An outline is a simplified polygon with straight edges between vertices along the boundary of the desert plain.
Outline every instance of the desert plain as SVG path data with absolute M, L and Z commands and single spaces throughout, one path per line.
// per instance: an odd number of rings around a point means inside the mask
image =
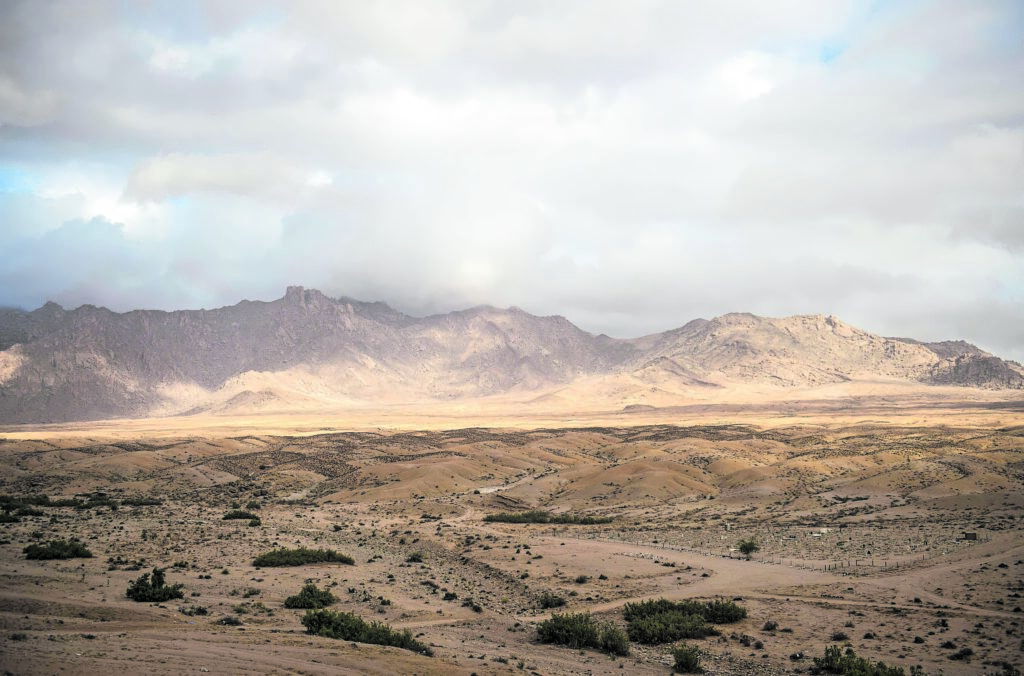
M 1024 403 L 1017 393 L 930 389 L 847 396 L 789 396 L 784 400 L 551 412 L 490 402 L 469 407 L 409 406 L 327 413 L 190 416 L 0 428 L 0 492 L 12 500 L 34 495 L 79 500 L 78 506 L 10 508 L 0 531 L 0 667 L 9 674 L 669 674 L 674 645 L 632 642 L 627 656 L 539 643 L 536 626 L 554 613 L 586 613 L 624 628 L 623 606 L 650 599 L 730 600 L 748 610 L 741 622 L 718 625 L 720 635 L 684 642 L 700 647 L 703 668 L 710 674 L 808 674 L 830 644 L 853 649 L 858 656 L 929 674 L 1010 674 L 1024 662 Z M 308 635 L 301 622 L 304 612 L 283 605 L 309 581 L 339 597 L 331 608 L 409 631 L 434 654 Z M 289 567 L 254 567 L 254 557 L 277 548 L 336 549 L 355 564 L 323 563 Z M 130 583 L 159 566 L 171 584 L 183 584 L 184 598 L 158 603 L 134 602 L 125 595 Z M 530 510 L 611 519 L 588 525 L 485 522 L 487 516 Z M 25 546 L 77 538 L 94 556 L 61 560 L 28 560 Z M 736 547 L 749 538 L 760 546 L 748 561 Z M 223 517 L 238 508 L 258 516 L 256 522 Z

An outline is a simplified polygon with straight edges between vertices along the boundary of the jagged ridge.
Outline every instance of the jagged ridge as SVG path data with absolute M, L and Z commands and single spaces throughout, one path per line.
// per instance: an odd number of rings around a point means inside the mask
M 1024 370 L 961 341 L 931 343 L 875 336 L 826 315 L 772 319 L 741 313 L 691 322 L 677 329 L 628 341 L 589 334 L 562 317 L 538 317 L 521 310 L 484 307 L 419 318 L 403 314 L 382 303 L 367 303 L 348 298 L 331 299 L 317 290 L 289 287 L 284 297 L 270 302 L 248 301 L 213 310 L 115 312 L 89 305 L 68 311 L 51 302 L 34 311 L 0 310 L 0 422 L 37 423 L 232 409 L 239 406 L 299 406 L 319 402 L 382 401 L 479 397 L 519 391 L 541 391 L 594 375 L 627 374 L 641 382 L 671 383 L 675 390 L 714 388 L 750 382 L 779 387 L 808 386 L 862 379 L 899 379 L 931 384 L 997 388 L 1024 388 Z

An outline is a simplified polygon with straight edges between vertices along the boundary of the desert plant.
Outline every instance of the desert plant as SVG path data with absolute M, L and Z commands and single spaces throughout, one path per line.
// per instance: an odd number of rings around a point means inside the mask
M 675 660 L 673 669 L 677 673 L 685 673 L 689 674 L 698 673 L 703 673 L 704 669 L 701 665 L 701 650 L 696 646 L 682 644 L 674 650 L 672 654 Z
M 368 623 L 361 618 L 351 613 L 322 610 L 308 610 L 301 621 L 309 634 L 330 638 L 401 648 L 429 656 L 433 655 L 432 650 L 424 644 L 414 639 L 410 630 L 396 631 L 386 624 L 374 621 Z
M 321 549 L 313 550 L 300 547 L 296 549 L 279 548 L 260 555 L 255 558 L 252 565 L 256 567 L 281 567 L 298 566 L 315 563 L 340 563 L 348 565 L 355 565 L 353 557 L 330 550 Z
M 79 558 L 90 558 L 94 555 L 81 543 L 74 539 L 69 540 L 54 540 L 44 545 L 32 544 L 25 547 L 23 551 L 27 559 L 44 560 Z
M 670 643 L 682 639 L 697 639 L 720 634 L 718 630 L 706 623 L 703 617 L 699 615 L 686 614 L 677 610 L 673 610 L 636 619 L 628 623 L 627 630 L 630 639 L 639 643 L 652 644 Z
M 303 586 L 299 594 L 286 598 L 284 605 L 287 608 L 310 609 L 319 609 L 335 603 L 338 599 L 328 590 L 320 590 L 314 583 L 310 583 Z
M 179 583 L 172 585 L 166 584 L 164 569 L 154 568 L 151 574 L 146 573 L 130 583 L 125 595 L 133 601 L 142 602 L 161 602 L 184 597 L 183 585 Z
M 424 560 L 424 556 L 422 552 L 415 552 L 407 556 L 406 561 L 408 563 L 422 563 Z
M 754 538 L 741 540 L 738 544 L 738 550 L 745 556 L 747 560 L 750 560 L 753 554 L 760 550 L 760 547 Z
M 561 614 L 556 613 L 548 620 L 542 621 L 537 628 L 538 639 L 543 643 L 549 643 L 578 649 L 590 647 L 615 655 L 624 656 L 629 654 L 629 642 L 622 629 L 611 623 L 598 623 L 589 613 Z
M 564 598 L 555 594 L 548 592 L 543 592 L 539 598 L 539 604 L 542 609 L 549 609 L 564 606 L 566 602 Z
M 698 615 L 704 618 L 707 622 L 725 624 L 736 622 L 746 618 L 748 610 L 732 601 L 715 600 L 706 602 L 688 600 L 674 602 L 663 599 L 649 600 L 633 603 L 627 603 L 623 608 L 623 615 L 627 622 L 637 619 L 670 611 L 678 611 L 686 615 Z
M 554 515 L 542 510 L 531 510 L 525 512 L 492 514 L 484 517 L 484 522 L 495 522 L 521 524 L 527 523 L 540 524 L 592 525 L 612 523 L 612 517 L 586 516 L 571 514 L 558 514 Z
M 259 520 L 259 516 L 251 512 L 238 509 L 234 509 L 226 513 L 222 518 L 222 520 Z
M 842 676 L 906 676 L 905 672 L 902 667 L 889 666 L 881 661 L 874 663 L 865 658 L 858 657 L 852 649 L 848 647 L 845 651 L 839 646 L 827 646 L 823 658 L 814 657 L 815 668 L 826 673 L 835 674 Z

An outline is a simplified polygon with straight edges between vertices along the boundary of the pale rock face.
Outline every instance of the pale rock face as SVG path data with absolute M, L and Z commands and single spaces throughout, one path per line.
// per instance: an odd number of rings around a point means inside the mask
M 637 402 L 636 392 L 659 393 L 659 401 L 740 386 L 807 388 L 862 380 L 1019 389 L 1024 387 L 1024 370 L 961 341 L 930 343 L 876 336 L 821 314 L 775 319 L 740 313 L 693 321 L 680 328 L 643 338 L 620 340 L 586 333 L 561 316 L 537 317 L 518 309 L 483 307 L 420 318 L 405 315 L 383 304 L 330 298 L 316 290 L 293 286 L 276 302 L 252 302 L 206 311 L 136 311 L 120 314 L 89 305 L 68 311 L 52 303 L 32 312 L 0 311 L 0 423 L 36 423 L 205 412 L 218 413 L 333 409 L 370 402 L 380 404 L 423 400 L 444 401 L 515 395 L 522 401 L 571 400 L 600 390 L 611 405 Z

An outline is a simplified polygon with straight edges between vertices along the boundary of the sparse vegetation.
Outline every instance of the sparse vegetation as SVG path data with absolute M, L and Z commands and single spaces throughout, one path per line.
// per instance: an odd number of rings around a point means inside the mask
M 561 614 L 556 613 L 548 620 L 542 621 L 537 628 L 538 640 L 544 643 L 555 644 L 577 649 L 584 648 L 592 648 L 618 656 L 627 656 L 630 651 L 628 638 L 621 628 L 609 622 L 598 623 L 589 613 Z
M 542 609 L 547 609 L 560 607 L 566 605 L 566 600 L 562 597 L 549 592 L 543 592 L 539 598 L 539 604 Z
M 738 621 L 746 617 L 746 609 L 730 601 L 717 600 L 703 603 L 695 601 L 674 602 L 663 599 L 626 604 L 623 609 L 623 616 L 627 623 L 627 631 L 631 640 L 647 644 L 657 644 L 673 642 L 682 639 L 694 639 L 717 635 L 719 631 L 708 623 L 730 623 Z
M 397 647 L 429 656 L 433 656 L 433 651 L 427 646 L 414 638 L 410 630 L 396 631 L 386 624 L 374 621 L 368 622 L 351 613 L 322 610 L 308 610 L 301 621 L 306 628 L 307 633 L 318 636 L 378 645 Z
M 70 540 L 55 540 L 43 545 L 31 544 L 22 549 L 27 559 L 42 560 L 81 558 L 92 558 L 93 554 L 79 541 L 72 539 Z
M 741 540 L 738 544 L 738 550 L 745 556 L 747 560 L 750 560 L 753 554 L 760 550 L 760 547 L 757 542 L 752 538 Z
M 858 657 L 852 649 L 848 648 L 844 651 L 838 646 L 827 646 L 823 657 L 814 657 L 815 668 L 829 674 L 836 674 L 840 676 L 907 676 L 902 667 L 890 666 L 881 661 L 874 663 L 865 658 Z
M 553 524 L 576 525 L 596 525 L 610 523 L 614 520 L 610 517 L 594 516 L 586 516 L 571 514 L 552 514 L 546 511 L 538 510 L 531 510 L 526 512 L 510 513 L 500 513 L 485 516 L 483 520 L 487 522 L 494 522 L 520 524 Z
M 337 602 L 338 599 L 328 590 L 321 590 L 314 583 L 310 583 L 303 586 L 299 594 L 285 598 L 284 607 L 292 609 L 318 609 L 323 608 Z
M 130 599 L 137 602 L 162 602 L 174 599 L 184 598 L 183 584 L 179 583 L 172 585 L 166 584 L 164 569 L 154 568 L 151 573 L 146 573 L 130 583 L 125 595 Z
M 289 567 L 320 563 L 339 563 L 347 565 L 354 565 L 356 561 L 350 556 L 327 549 L 320 549 L 314 550 L 301 547 L 294 549 L 280 548 L 257 556 L 253 561 L 252 565 L 256 567 Z
M 698 647 L 686 644 L 682 644 L 673 651 L 674 664 L 673 668 L 676 673 L 693 674 L 705 673 L 701 663 L 701 652 Z
M 226 513 L 222 518 L 224 520 L 260 520 L 259 516 L 251 512 L 239 509 L 235 509 Z

